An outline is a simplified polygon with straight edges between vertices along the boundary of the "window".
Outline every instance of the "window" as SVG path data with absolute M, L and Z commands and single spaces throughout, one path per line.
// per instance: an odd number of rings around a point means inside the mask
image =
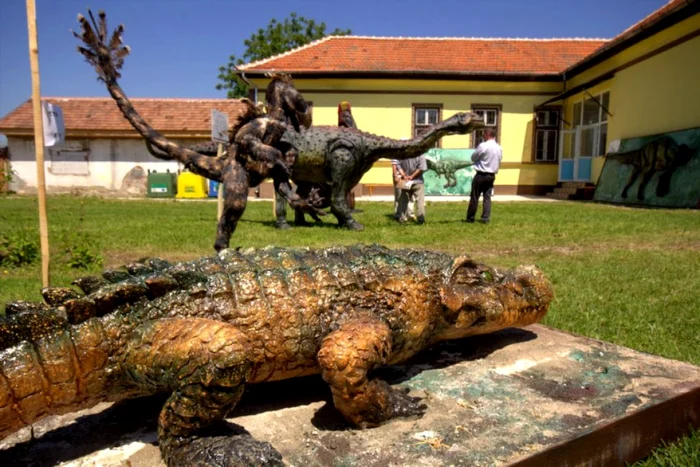
M 478 115 L 484 120 L 485 128 L 489 127 L 494 129 L 496 136 L 496 140 L 500 142 L 500 123 L 501 105 L 472 105 L 472 111 L 474 114 Z M 483 129 L 473 131 L 471 139 L 473 148 L 476 148 L 480 143 L 484 141 Z
M 540 162 L 553 162 L 557 160 L 558 139 L 560 116 L 560 108 L 543 108 L 536 111 L 535 128 L 535 161 Z
M 413 132 L 412 130 L 413 137 L 417 137 L 426 133 L 430 127 L 441 121 L 442 113 L 442 106 L 438 104 L 413 104 Z M 435 147 L 440 147 L 440 140 L 435 145 Z
M 596 156 L 605 154 L 607 150 L 607 124 L 610 99 L 610 93 L 607 91 L 593 96 L 589 95 L 581 102 L 574 104 L 573 111 L 573 128 L 583 125 L 591 125 L 594 131 L 585 131 L 583 135 L 582 146 L 582 154 Z

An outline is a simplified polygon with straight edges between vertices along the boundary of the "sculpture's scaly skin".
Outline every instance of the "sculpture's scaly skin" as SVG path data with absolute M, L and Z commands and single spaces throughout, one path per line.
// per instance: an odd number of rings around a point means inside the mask
M 342 225 L 354 230 L 362 230 L 363 226 L 352 218 L 351 211 L 347 205 L 345 195 L 380 158 L 407 159 L 423 154 L 445 135 L 466 134 L 483 127 L 483 121 L 476 115 L 466 112 L 457 114 L 435 125 L 423 135 L 409 140 L 400 141 L 346 128 L 328 127 L 312 127 L 305 131 L 287 130 L 280 140 L 280 145 L 296 150 L 298 157 L 292 168 L 292 180 L 296 182 L 318 182 L 331 184 L 331 211 Z M 129 50 L 121 41 L 123 26 L 118 26 L 108 44 L 105 13 L 99 12 L 99 25 L 93 18 L 93 26 L 84 17 L 79 16 L 82 32 L 74 35 L 84 44 L 78 50 L 95 69 L 124 116 L 147 142 L 169 158 L 178 160 L 195 172 L 210 179 L 223 182 L 225 189 L 224 213 L 219 223 L 215 248 L 218 251 L 229 245 L 230 238 L 245 208 L 249 187 L 258 185 L 269 174 L 257 172 L 245 166 L 238 157 L 213 158 L 188 148 L 178 146 L 153 129 L 137 112 L 118 83 L 119 71 Z M 271 157 L 253 155 L 252 160 L 265 160 Z M 233 140 L 245 140 L 245 135 L 237 134 Z M 248 147 L 249 151 L 256 151 L 255 147 Z
M 202 430 L 221 418 L 237 404 L 246 383 L 258 383 L 318 373 L 329 383 L 337 409 L 353 424 L 364 427 L 376 425 L 397 416 L 421 415 L 424 405 L 381 381 L 367 378 L 371 369 L 400 362 L 438 341 L 534 323 L 546 313 L 553 294 L 550 283 L 533 265 L 504 272 L 471 261 L 433 252 L 389 249 L 375 245 L 333 248 L 315 251 L 274 248 L 222 251 L 219 255 L 173 265 L 155 259 L 104 272 L 104 279 L 77 280 L 86 296 L 61 287 L 42 290 L 49 306 L 42 310 L 20 304 L 7 307 L 15 314 L 0 319 L 0 335 L 5 336 L 0 353 L 0 438 L 47 415 L 75 411 L 97 403 L 162 392 L 171 394 L 159 417 L 159 440 L 164 457 L 171 466 L 196 462 L 224 466 L 249 449 L 273 463 L 280 457 L 269 445 L 242 437 L 202 436 Z M 54 319 L 52 327 L 18 325 L 13 317 L 34 313 Z

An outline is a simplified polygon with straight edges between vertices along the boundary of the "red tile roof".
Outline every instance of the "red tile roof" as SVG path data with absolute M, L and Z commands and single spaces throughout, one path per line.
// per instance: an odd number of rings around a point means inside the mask
M 215 109 L 229 114 L 229 122 L 244 109 L 239 100 L 229 99 L 176 99 L 132 98 L 131 102 L 144 119 L 155 129 L 165 134 L 201 135 L 209 133 L 211 128 L 211 110 Z M 127 136 L 139 136 L 122 114 L 112 98 L 90 98 L 72 97 L 62 98 L 48 97 L 43 100 L 59 105 L 63 112 L 66 131 L 69 136 L 71 132 L 122 132 Z M 0 120 L 0 132 L 7 134 L 29 134 L 33 132 L 33 112 L 31 98 Z
M 465 38 L 394 38 L 347 36 L 330 36 L 296 49 L 264 60 L 240 66 L 241 70 L 260 72 L 275 70 L 288 72 L 292 74 L 323 73 L 428 73 L 468 75 L 472 74 L 541 75 L 556 75 L 564 69 L 588 55 L 607 42 L 602 39 L 487 39 Z

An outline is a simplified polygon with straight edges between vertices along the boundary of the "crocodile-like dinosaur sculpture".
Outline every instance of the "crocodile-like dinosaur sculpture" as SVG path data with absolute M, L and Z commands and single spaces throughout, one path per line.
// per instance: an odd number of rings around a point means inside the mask
M 644 193 L 645 189 L 655 172 L 661 172 L 657 186 L 656 195 L 662 197 L 669 193 L 671 176 L 677 168 L 689 162 L 695 151 L 685 144 L 678 144 L 671 137 L 664 136 L 647 143 L 637 150 L 618 153 L 610 153 L 605 157 L 632 166 L 632 170 L 628 180 L 621 193 L 621 198 L 627 198 L 629 189 L 641 174 L 642 178 L 638 186 L 637 199 L 641 201 L 645 198 Z
M 86 295 L 69 288 L 49 288 L 42 291 L 47 304 L 14 303 L 7 306 L 8 316 L 0 317 L 0 427 L 0 439 L 48 415 L 76 411 L 98 403 L 157 393 L 170 393 L 158 420 L 159 446 L 168 465 L 281 465 L 280 455 L 270 445 L 242 435 L 230 436 L 210 431 L 212 423 L 225 417 L 236 405 L 246 385 L 319 373 L 330 386 L 335 406 L 349 422 L 360 427 L 375 426 L 396 417 L 421 415 L 426 408 L 419 400 L 367 375 L 375 368 L 401 362 L 437 342 L 534 323 L 544 316 L 553 297 L 552 287 L 539 268 L 523 265 L 507 272 L 479 264 L 464 256 L 454 258 L 443 253 L 358 245 L 317 250 L 272 248 L 221 251 L 217 255 L 174 265 L 158 259 L 145 260 L 103 273 L 103 278 L 84 278 L 75 282 Z
M 425 156 L 426 162 L 429 170 L 436 172 L 438 176 L 444 176 L 447 182 L 443 188 L 447 188 L 456 186 L 457 182 L 455 174 L 458 170 L 472 166 L 475 163 L 471 161 L 451 160 L 446 159 L 442 160 L 438 160 L 430 156 Z
M 282 147 L 295 149 L 298 155 L 292 167 L 292 180 L 296 182 L 326 183 L 331 185 L 331 211 L 342 225 L 354 230 L 362 230 L 363 226 L 353 219 L 345 200 L 345 195 L 380 158 L 403 159 L 414 157 L 425 152 L 444 136 L 454 134 L 466 134 L 483 126 L 483 122 L 479 116 L 466 112 L 457 114 L 437 124 L 420 137 L 399 141 L 348 128 L 329 127 L 313 127 L 299 132 L 290 130 L 283 134 L 278 145 Z M 122 45 L 122 25 L 116 29 L 109 40 L 104 12 L 100 12 L 99 26 L 93 19 L 93 27 L 84 17 L 78 16 L 83 33 L 75 34 L 84 44 L 78 49 L 95 69 L 124 116 L 132 125 L 153 147 L 188 166 L 194 171 L 223 184 L 225 195 L 224 211 L 218 226 L 215 249 L 220 250 L 228 246 L 230 238 L 245 208 L 249 188 L 258 185 L 268 174 L 248 170 L 240 157 L 227 157 L 222 161 L 179 146 L 166 138 L 150 126 L 137 112 L 118 83 L 119 71 L 130 49 Z M 265 161 L 265 157 L 252 154 L 252 159 Z M 229 148 L 229 154 L 237 154 L 237 150 Z

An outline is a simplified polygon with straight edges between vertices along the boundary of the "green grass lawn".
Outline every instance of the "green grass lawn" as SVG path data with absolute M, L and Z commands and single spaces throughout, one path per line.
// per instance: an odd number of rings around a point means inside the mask
M 466 253 L 479 260 L 499 267 L 533 262 L 543 268 L 554 284 L 556 297 L 544 324 L 647 352 L 700 365 L 700 212 L 685 210 L 633 209 L 588 203 L 494 202 L 491 225 L 464 224 L 466 203 L 427 203 L 427 225 L 399 225 L 392 219 L 392 203 L 360 202 L 357 207 L 363 211 L 354 216 L 367 227 L 362 233 L 336 228 L 334 218 L 328 215 L 322 224 L 285 231 L 275 230 L 271 202 L 250 202 L 230 245 L 235 246 L 322 246 L 375 242 L 390 246 L 422 247 L 456 253 Z M 214 202 L 198 202 L 107 200 L 94 198 L 50 197 L 48 203 L 51 249 L 51 285 L 68 285 L 73 278 L 101 270 L 97 264 L 84 271 L 69 267 L 71 246 L 85 245 L 84 251 L 102 256 L 104 267 L 117 266 L 149 255 L 174 260 L 183 260 L 213 253 L 216 206 Z M 37 207 L 35 198 L 0 198 L 0 236 L 15 238 L 24 235 L 38 239 Z M 40 265 L 0 269 L 0 310 L 8 300 L 40 300 Z M 650 456 L 643 465 L 700 465 L 700 440 L 696 433 Z

